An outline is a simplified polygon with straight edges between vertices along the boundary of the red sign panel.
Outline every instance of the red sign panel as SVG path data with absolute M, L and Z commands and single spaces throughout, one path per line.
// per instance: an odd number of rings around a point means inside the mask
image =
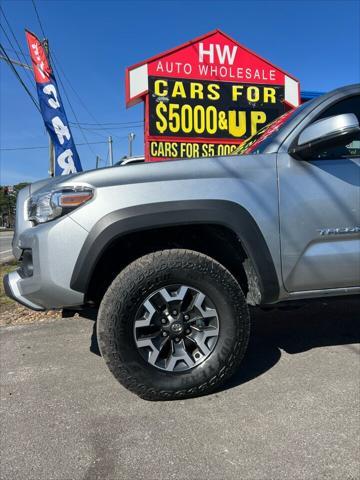
M 147 161 L 169 158 L 190 158 L 203 156 L 226 155 L 259 130 L 289 109 L 299 105 L 299 81 L 247 49 L 220 31 L 216 30 L 190 42 L 127 69 L 126 76 L 126 93 L 127 107 L 145 100 L 145 157 Z

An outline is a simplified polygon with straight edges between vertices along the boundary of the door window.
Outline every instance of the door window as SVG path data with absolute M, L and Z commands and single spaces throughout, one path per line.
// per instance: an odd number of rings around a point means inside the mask
M 348 137 L 342 144 L 334 146 L 330 146 L 317 151 L 312 158 L 315 159 L 330 159 L 353 158 L 360 158 L 360 133 L 357 133 L 349 144 Z M 352 113 L 356 115 L 360 124 L 360 96 L 356 95 L 345 99 L 332 105 L 319 115 L 314 121 L 325 118 L 341 114 Z

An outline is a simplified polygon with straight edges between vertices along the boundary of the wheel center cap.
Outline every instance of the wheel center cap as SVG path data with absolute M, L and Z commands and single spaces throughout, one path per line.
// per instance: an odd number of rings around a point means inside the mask
M 181 333 L 183 329 L 183 327 L 181 323 L 177 322 L 176 322 L 172 324 L 171 327 L 172 332 L 177 333 Z

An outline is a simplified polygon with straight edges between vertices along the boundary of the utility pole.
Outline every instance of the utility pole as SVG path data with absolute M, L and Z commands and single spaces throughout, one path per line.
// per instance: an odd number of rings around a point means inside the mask
M 109 136 L 108 139 L 108 146 L 109 158 L 109 162 L 110 166 L 113 166 L 113 145 L 112 147 L 113 141 L 111 136 Z
M 131 132 L 131 134 L 130 132 L 128 136 L 129 142 L 129 158 L 131 158 L 133 153 L 133 141 L 135 138 L 135 133 Z
M 49 136 L 49 172 L 48 172 L 50 177 L 54 177 L 54 167 L 55 163 L 54 146 L 51 139 L 50 134 Z M 42 43 L 48 60 L 49 65 L 50 65 L 49 46 L 49 44 L 48 39 L 44 39 Z
M 96 159 L 96 169 L 98 169 L 99 168 L 100 158 L 97 154 Z

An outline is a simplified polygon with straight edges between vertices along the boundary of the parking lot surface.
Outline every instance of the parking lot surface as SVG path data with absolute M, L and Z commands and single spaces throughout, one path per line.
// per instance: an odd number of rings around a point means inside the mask
M 251 480 L 306 479 L 358 479 L 360 470 L 359 431 L 360 392 L 359 321 L 360 303 L 356 300 L 340 300 L 331 305 L 312 304 L 295 311 L 254 312 L 252 337 L 247 355 L 237 375 L 221 391 L 205 397 L 172 402 L 149 402 L 139 399 L 119 385 L 108 371 L 100 356 L 96 355 L 96 339 L 92 337 L 93 321 L 84 318 L 66 319 L 25 326 L 5 327 L 1 328 L 1 409 L 0 478 L 22 480 L 155 479 L 247 479 Z

